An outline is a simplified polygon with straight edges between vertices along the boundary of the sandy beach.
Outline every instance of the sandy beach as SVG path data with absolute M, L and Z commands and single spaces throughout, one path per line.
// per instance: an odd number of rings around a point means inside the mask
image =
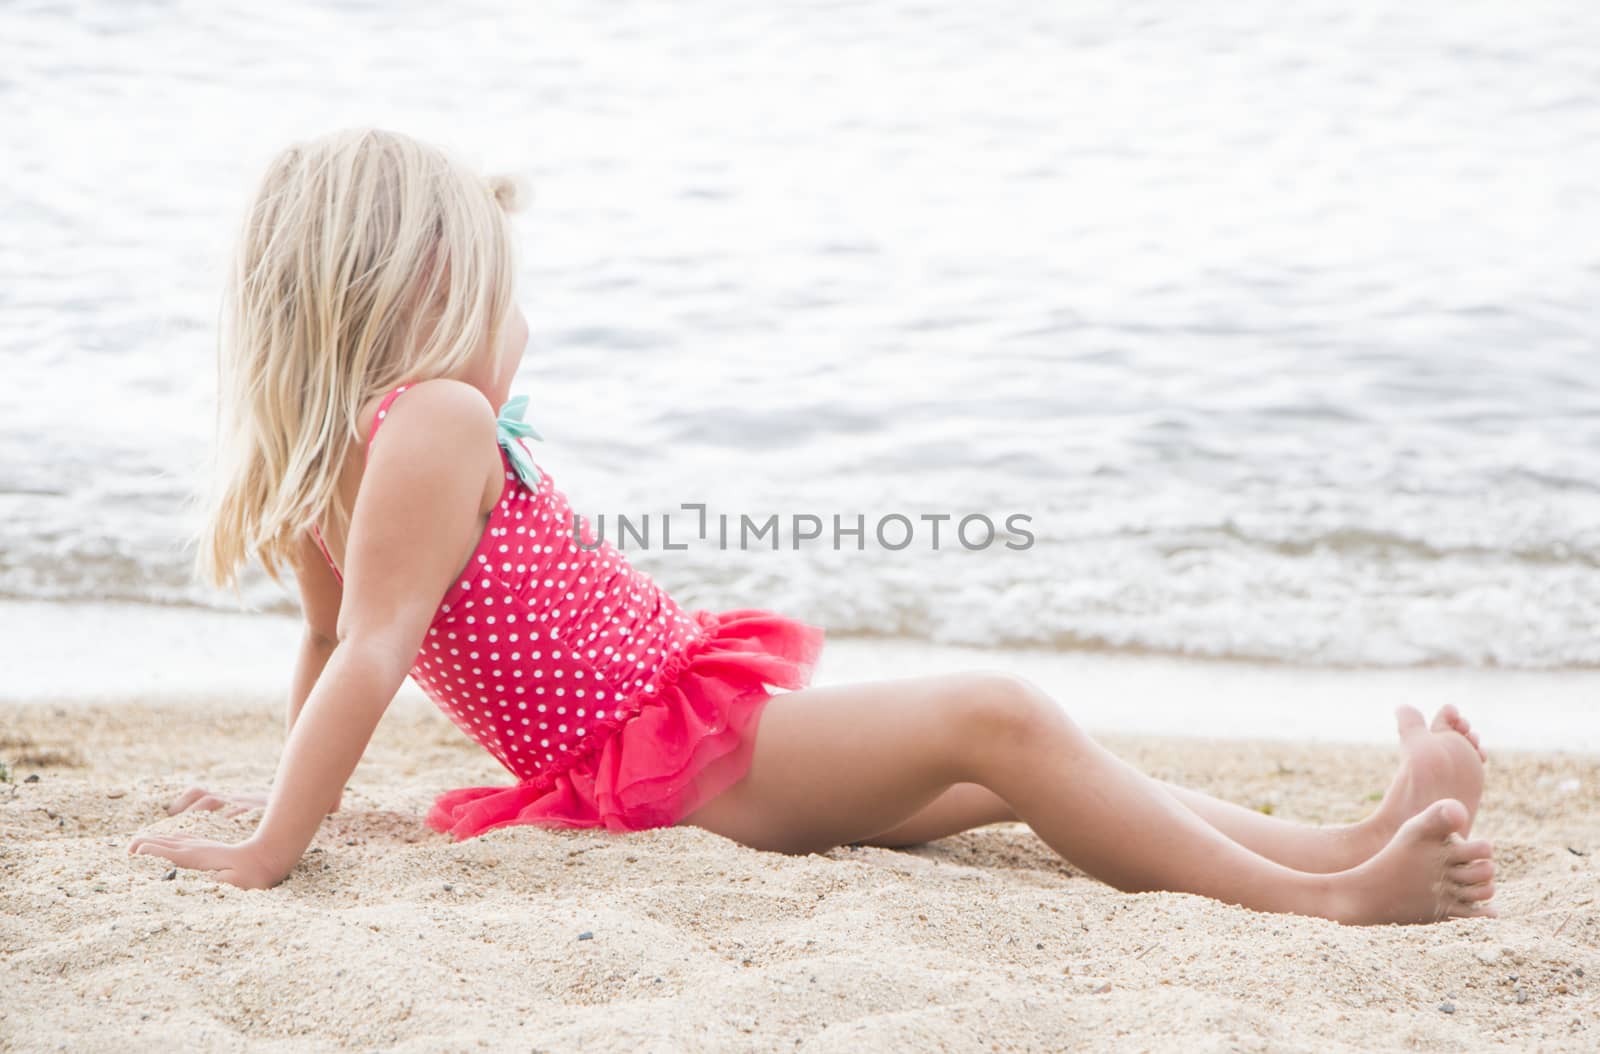
M 839 1050 L 1592 1050 L 1600 1039 L 1600 923 L 1594 854 L 1600 851 L 1600 759 L 1573 754 L 1494 751 L 1477 831 L 1498 843 L 1500 918 L 1421 927 L 1345 928 L 1320 920 L 1264 915 L 1181 894 L 1120 895 L 1060 862 L 1023 825 L 1001 824 L 910 850 L 846 849 L 800 858 L 757 852 L 697 829 L 666 829 L 626 836 L 512 827 L 455 845 L 421 823 L 431 796 L 448 786 L 507 781 L 503 772 L 409 687 L 393 703 L 335 814 L 289 879 L 271 890 L 245 891 L 124 852 L 131 835 L 147 826 L 244 838 L 255 817 L 165 816 L 164 805 L 192 781 L 239 789 L 265 785 L 282 742 L 282 710 L 265 698 L 0 703 L 0 754 L 11 770 L 0 792 L 0 1042 L 4 1050 Z M 1377 746 L 1112 736 L 1107 742 L 1147 771 L 1289 817 L 1326 823 L 1359 819 L 1387 784 L 1396 752 Z
M 1600 1051 L 1600 316 L 1598 3 L 1043 4 L 922 0 L 864 4 L 146 3 L 0 2 L 0 217 L 0 658 L 0 1052 L 817 1052 Z M 260 543 L 330 519 L 326 500 L 366 454 L 334 440 L 377 387 L 449 376 L 475 385 L 566 502 L 685 611 L 764 608 L 827 630 L 816 686 L 991 668 L 1025 677 L 1141 769 L 1281 817 L 1346 824 L 1376 808 L 1398 762 L 1394 708 L 1460 706 L 1491 755 L 1475 834 L 1494 840 L 1498 916 L 1423 927 L 1350 928 L 1178 894 L 1123 895 L 1074 869 L 1020 824 L 999 824 L 922 846 L 783 857 L 689 827 L 626 835 L 514 826 L 457 844 L 424 824 L 440 793 L 513 778 L 407 683 L 303 860 L 274 889 L 245 891 L 126 848 L 141 831 L 246 839 L 261 815 L 166 814 L 186 787 L 262 793 L 279 764 L 304 607 L 325 627 L 335 606 L 262 572 Z M 605 554 L 603 577 L 548 543 L 563 525 L 502 500 L 498 508 L 546 540 L 543 559 L 497 561 L 523 613 L 615 632 L 667 623 Z M 452 498 L 436 464 L 388 456 L 339 550 L 394 587 L 388 532 Z M 500 265 L 495 183 L 441 184 L 389 136 L 320 155 L 324 135 L 364 127 L 399 133 L 520 188 Z M 254 550 L 233 591 L 196 572 L 197 554 L 237 551 Z M 341 600 L 340 636 L 367 619 Z M 211 521 L 203 495 L 235 480 Z

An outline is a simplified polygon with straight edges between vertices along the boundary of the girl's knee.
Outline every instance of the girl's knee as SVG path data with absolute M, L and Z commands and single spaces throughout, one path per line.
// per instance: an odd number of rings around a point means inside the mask
M 1031 681 L 1013 673 L 996 670 L 979 670 L 962 674 L 954 679 L 949 704 L 957 715 L 957 726 L 968 734 L 980 736 L 985 743 L 1022 744 L 1035 740 L 1048 729 L 1058 730 L 1072 727 L 1061 707 L 1046 693 Z

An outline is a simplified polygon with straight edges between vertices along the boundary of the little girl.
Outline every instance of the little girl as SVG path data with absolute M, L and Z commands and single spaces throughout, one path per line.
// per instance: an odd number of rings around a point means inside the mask
M 1493 914 L 1491 845 L 1466 838 L 1481 795 L 1483 754 L 1464 718 L 1446 706 L 1428 727 L 1411 707 L 1399 710 L 1402 765 L 1377 812 L 1357 824 L 1323 829 L 1286 822 L 1142 775 L 1089 739 L 1039 688 L 1011 674 L 985 671 L 807 688 L 824 631 L 766 610 L 686 611 L 579 518 L 524 445 L 523 398 L 507 398 L 527 341 L 527 324 L 513 300 L 512 184 L 478 175 L 438 150 L 393 132 L 353 129 L 290 147 L 273 161 L 248 211 L 229 285 L 221 356 L 216 489 L 201 539 L 199 573 L 223 587 L 253 558 L 277 581 L 284 564 L 294 569 L 305 619 L 286 742 L 268 799 L 188 792 L 168 809 L 265 806 L 255 832 L 235 845 L 170 833 L 140 834 L 129 847 L 247 888 L 272 887 L 294 868 L 353 772 L 382 714 L 407 676 L 517 779 L 512 785 L 451 789 L 435 801 L 426 822 L 457 840 L 518 823 L 626 831 L 689 823 L 758 849 L 808 854 L 844 844 L 907 846 L 999 821 L 1022 821 L 1071 863 L 1124 891 L 1189 891 L 1263 911 L 1305 913 L 1349 923 L 1422 922 Z

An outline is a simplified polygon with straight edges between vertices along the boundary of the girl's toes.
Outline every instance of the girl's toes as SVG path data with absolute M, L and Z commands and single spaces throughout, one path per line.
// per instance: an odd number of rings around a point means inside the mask
M 1424 728 L 1424 721 L 1421 713 L 1413 707 L 1403 704 L 1395 708 L 1397 729 L 1402 739 L 1411 734 Z
M 1492 899 L 1494 892 L 1493 882 L 1484 882 L 1477 884 L 1461 887 L 1457 890 L 1456 895 L 1459 899 L 1465 902 L 1480 902 Z
M 1440 799 L 1412 817 L 1403 824 L 1395 837 L 1447 845 L 1451 852 L 1448 863 L 1465 862 L 1468 857 L 1457 859 L 1456 852 L 1462 844 L 1460 833 L 1468 827 L 1469 815 L 1467 809 L 1460 801 L 1453 799 Z
M 1449 863 L 1456 865 L 1466 864 L 1481 859 L 1492 860 L 1493 850 L 1492 842 L 1482 839 L 1475 840 L 1455 842 L 1449 847 L 1448 854 Z
M 1445 704 L 1436 714 L 1431 724 L 1431 728 L 1435 731 L 1444 731 L 1453 729 L 1462 718 L 1454 704 Z
M 1499 914 L 1496 908 L 1486 900 L 1476 901 L 1458 901 L 1456 905 L 1449 913 L 1455 917 L 1475 917 L 1498 918 Z
M 1490 881 L 1494 875 L 1494 865 L 1491 859 L 1475 859 L 1463 864 L 1453 865 L 1450 869 L 1449 878 L 1461 886 L 1469 886 Z

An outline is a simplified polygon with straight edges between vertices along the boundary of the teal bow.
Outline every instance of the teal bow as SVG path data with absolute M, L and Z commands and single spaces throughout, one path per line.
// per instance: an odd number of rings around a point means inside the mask
M 519 441 L 520 437 L 530 437 L 541 442 L 543 438 L 533 427 L 522 420 L 528 401 L 528 395 L 519 395 L 507 401 L 501 409 L 497 418 L 497 436 L 499 444 L 506 449 L 516 473 L 531 488 L 536 488 L 542 480 L 542 475 L 524 445 Z

